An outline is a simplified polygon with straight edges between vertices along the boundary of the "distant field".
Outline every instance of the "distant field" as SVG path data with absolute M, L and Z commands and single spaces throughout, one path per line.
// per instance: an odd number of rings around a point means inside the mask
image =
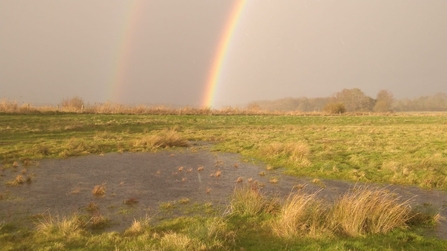
M 20 115 L 0 115 L 0 154 L 3 167 L 12 166 L 14 162 L 47 158 L 61 158 L 80 155 L 113 152 L 160 150 L 158 143 L 150 142 L 156 135 L 170 133 L 179 138 L 190 141 L 208 141 L 214 143 L 213 150 L 238 153 L 246 157 L 247 161 L 262 161 L 274 168 L 285 168 L 286 172 L 292 175 L 356 181 L 415 185 L 426 188 L 447 189 L 447 114 L 427 115 L 401 114 L 390 116 L 293 116 L 243 115 L 221 116 L 197 115 L 101 115 L 94 114 Z
M 4 189 L 0 191 L 0 207 L 2 215 L 14 213 L 1 202 L 14 200 L 9 191 L 35 185 L 33 176 L 28 174 L 27 167 L 35 165 L 40 159 L 55 158 L 114 152 L 134 152 L 157 151 L 188 146 L 191 152 L 201 145 L 193 142 L 210 142 L 212 151 L 240 153 L 246 162 L 267 164 L 266 170 L 260 172 L 259 177 L 274 168 L 294 176 L 305 176 L 317 184 L 320 178 L 343 180 L 365 183 L 402 184 L 442 190 L 447 189 L 447 114 L 409 114 L 324 116 L 318 113 L 312 116 L 268 115 L 139 115 L 55 113 L 0 114 L 0 176 Z M 23 229 L 0 218 L 0 250 L 447 250 L 447 241 L 427 235 L 440 220 L 440 209 L 429 204 L 413 207 L 406 201 L 402 201 L 386 189 L 354 188 L 331 203 L 321 201 L 313 194 L 306 194 L 298 187 L 286 198 L 270 197 L 261 193 L 257 184 L 240 179 L 227 185 L 243 188 L 234 190 L 226 208 L 215 208 L 212 203 L 190 204 L 188 198 L 173 202 L 160 203 L 160 213 L 135 220 L 123 233 L 102 231 L 111 221 L 107 216 L 100 213 L 97 202 L 103 199 L 115 201 L 114 195 L 106 192 L 107 184 L 97 184 L 90 195 L 92 202 L 71 217 L 44 214 L 34 215 L 25 220 L 35 222 L 35 228 Z M 131 198 L 118 204 L 130 211 L 138 199 Z M 172 215 L 174 209 L 185 213 L 177 218 Z M 6 173 L 14 175 L 15 179 L 6 178 Z M 214 175 L 220 176 L 220 169 Z M 183 167 L 173 167 L 183 171 Z

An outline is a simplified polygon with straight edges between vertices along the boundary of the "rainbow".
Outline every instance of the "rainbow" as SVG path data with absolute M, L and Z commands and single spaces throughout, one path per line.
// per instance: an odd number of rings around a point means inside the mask
M 219 79 L 222 74 L 223 66 L 227 56 L 230 44 L 234 35 L 236 26 L 245 6 L 246 0 L 236 0 L 231 10 L 230 14 L 226 23 L 224 27 L 223 32 L 219 41 L 216 52 L 212 61 L 212 65 L 207 79 L 206 84 L 204 95 L 202 103 L 202 107 L 209 108 L 213 105 L 217 87 L 219 83 Z
M 132 46 L 138 26 L 139 20 L 142 15 L 142 11 L 144 8 L 145 0 L 133 0 L 126 3 L 122 25 L 119 29 L 119 33 L 118 41 L 115 48 L 116 53 L 113 58 L 112 67 L 112 76 L 110 80 L 110 85 L 111 85 L 106 94 L 106 101 L 120 102 L 120 97 L 124 91 L 124 87 L 130 84 L 128 81 L 127 76 L 129 66 L 132 54 Z

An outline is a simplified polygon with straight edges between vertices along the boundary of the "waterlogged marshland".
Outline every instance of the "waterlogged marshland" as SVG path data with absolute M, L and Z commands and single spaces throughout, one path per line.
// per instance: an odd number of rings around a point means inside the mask
M 126 162 L 117 180 L 109 181 L 100 175 L 108 176 L 106 171 L 91 170 L 90 181 L 67 178 L 67 185 L 53 190 L 67 189 L 64 199 L 75 198 L 77 205 L 44 215 L 37 215 L 46 206 L 33 196 L 37 203 L 31 219 L 26 217 L 18 222 L 7 222 L 5 217 L 0 230 L 7 249 L 17 249 L 30 247 L 77 248 L 90 243 L 87 249 L 102 249 L 108 247 L 169 250 L 182 249 L 214 249 L 233 250 L 243 246 L 246 250 L 267 249 L 379 249 L 414 248 L 444 249 L 446 244 L 444 240 L 428 237 L 437 214 L 443 207 L 442 197 L 447 185 L 445 170 L 447 163 L 447 115 L 433 116 L 265 116 L 143 115 L 103 115 L 91 114 L 25 115 L 0 115 L 1 196 L 2 216 L 14 214 L 14 194 L 21 190 L 32 190 L 44 180 L 49 183 L 40 193 L 48 193 L 61 177 L 70 176 L 69 169 L 52 167 L 52 172 L 44 172 L 47 159 L 65 159 L 77 161 L 76 155 L 96 155 L 93 161 L 110 158 L 108 153 L 161 152 L 168 159 L 204 151 L 212 157 L 206 160 L 187 162 L 188 158 L 166 165 L 160 164 L 147 175 L 146 179 L 156 180 L 157 175 L 170 174 L 162 177 L 168 181 L 157 186 L 163 190 L 168 185 L 177 189 L 177 197 L 166 196 L 166 201 L 143 182 L 125 176 L 127 166 L 133 175 L 143 177 L 140 166 Z M 377 232 L 370 230 L 356 233 L 341 227 L 341 220 L 332 213 L 337 207 L 333 199 L 322 207 L 317 199 L 306 198 L 311 202 L 305 211 L 312 211 L 316 224 L 305 223 L 291 228 L 301 231 L 285 235 L 289 231 L 278 229 L 286 191 L 298 191 L 311 196 L 318 188 L 327 193 L 339 180 L 362 184 L 399 185 L 399 194 L 411 199 L 414 186 L 424 189 L 424 198 L 433 198 L 433 203 L 413 198 L 412 211 L 405 216 L 406 204 L 396 208 L 403 213 L 403 225 L 392 226 L 390 231 Z M 261 209 L 248 213 L 235 201 L 231 205 L 229 197 L 235 186 L 245 186 L 262 193 L 273 190 L 281 202 L 261 201 Z M 198 189 L 198 173 L 207 171 L 203 182 L 219 182 L 220 190 L 209 183 Z M 224 153 L 239 153 L 239 157 L 220 162 L 218 156 Z M 92 190 L 95 185 L 104 185 L 105 194 L 96 196 Z M 257 201 L 262 195 L 250 192 L 243 201 Z M 181 193 L 181 187 L 189 183 L 196 190 L 188 192 L 189 196 Z M 351 185 L 342 185 L 337 192 L 341 197 Z M 127 219 L 117 223 L 114 214 Z M 26 219 L 33 222 L 29 228 L 24 227 Z M 73 227 L 62 231 L 62 223 Z M 114 163 L 119 163 L 119 155 L 114 154 Z M 395 201 L 397 207 L 406 201 L 402 200 Z M 17 238 L 22 240 L 22 246 L 15 244 Z M 147 199 L 155 196 L 156 205 Z M 417 218 L 413 213 L 416 209 L 421 212 Z M 70 216 L 62 217 L 65 211 L 70 211 Z M 293 177 L 301 177 L 301 180 L 289 181 Z M 331 227 L 320 222 L 333 222 Z M 380 199 L 387 196 L 378 191 Z M 282 194 L 277 191 L 285 184 Z M 132 224 L 133 217 L 138 220 Z M 119 233 L 110 233 L 114 229 Z

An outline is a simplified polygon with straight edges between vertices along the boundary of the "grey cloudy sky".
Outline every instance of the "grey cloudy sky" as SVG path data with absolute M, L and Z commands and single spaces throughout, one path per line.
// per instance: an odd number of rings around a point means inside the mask
M 206 83 L 218 44 L 234 3 L 228 0 L 140 0 L 134 1 L 100 0 L 55 1 L 51 0 L 0 0 L 0 97 L 38 104 L 58 104 L 62 99 L 78 96 L 90 103 L 110 101 L 131 104 L 169 104 L 198 106 L 202 102 Z M 291 1 L 247 0 L 231 41 L 215 98 L 215 106 L 244 104 L 250 101 L 304 96 L 311 97 L 328 96 L 345 88 L 359 88 L 372 97 L 381 89 L 390 90 L 398 98 L 433 94 L 447 91 L 447 0 L 375 0 L 365 1 L 349 0 L 317 1 L 311 0 Z

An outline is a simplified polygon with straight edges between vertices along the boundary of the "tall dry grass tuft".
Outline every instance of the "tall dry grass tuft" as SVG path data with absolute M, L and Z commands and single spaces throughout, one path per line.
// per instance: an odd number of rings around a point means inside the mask
M 257 215 L 263 212 L 270 212 L 274 210 L 277 206 L 277 200 L 273 199 L 269 199 L 262 195 L 262 194 L 256 184 L 251 184 L 249 185 L 245 185 L 235 188 L 230 200 L 229 209 L 232 214 L 236 214 L 244 216 L 248 215 L 253 216 Z
M 273 233 L 281 237 L 290 238 L 300 236 L 318 237 L 328 233 L 327 220 L 327 210 L 323 205 L 316 197 L 316 193 L 312 194 L 305 194 L 299 192 L 292 194 L 291 193 L 282 206 L 276 218 L 270 223 Z
M 48 238 L 56 238 L 60 236 L 65 237 L 71 237 L 78 236 L 84 232 L 85 223 L 79 215 L 75 215 L 70 218 L 65 217 L 61 219 L 58 217 L 51 216 L 50 214 L 44 214 L 39 220 L 36 226 L 37 233 L 45 236 Z
M 150 223 L 149 225 L 150 219 L 150 218 L 146 216 L 145 218 L 138 220 L 134 219 L 133 223 L 132 224 L 129 228 L 125 230 L 124 235 L 137 235 L 144 232 L 146 230 L 150 228 Z
M 406 223 L 411 219 L 411 209 L 407 201 L 401 202 L 395 195 L 384 189 L 374 189 L 366 187 L 355 187 L 354 189 L 340 197 L 333 207 L 330 216 L 330 222 L 335 232 L 339 232 L 351 236 L 357 236 L 372 233 L 386 233 L 395 228 L 400 227 L 407 227 Z
M 185 147 L 189 146 L 188 141 L 179 133 L 173 129 L 166 129 L 159 132 L 158 134 L 145 136 L 141 138 L 134 141 L 134 146 L 140 147 L 151 148 L 156 148 L 179 147 Z
M 106 191 L 106 187 L 104 182 L 103 184 L 99 185 L 95 185 L 95 186 L 92 191 L 92 193 L 94 196 L 98 196 L 101 197 L 105 196 Z
M 11 101 L 7 99 L 2 99 L 0 102 L 0 111 L 3 112 L 10 113 L 14 113 L 19 111 L 19 106 L 17 102 L 18 101 Z

